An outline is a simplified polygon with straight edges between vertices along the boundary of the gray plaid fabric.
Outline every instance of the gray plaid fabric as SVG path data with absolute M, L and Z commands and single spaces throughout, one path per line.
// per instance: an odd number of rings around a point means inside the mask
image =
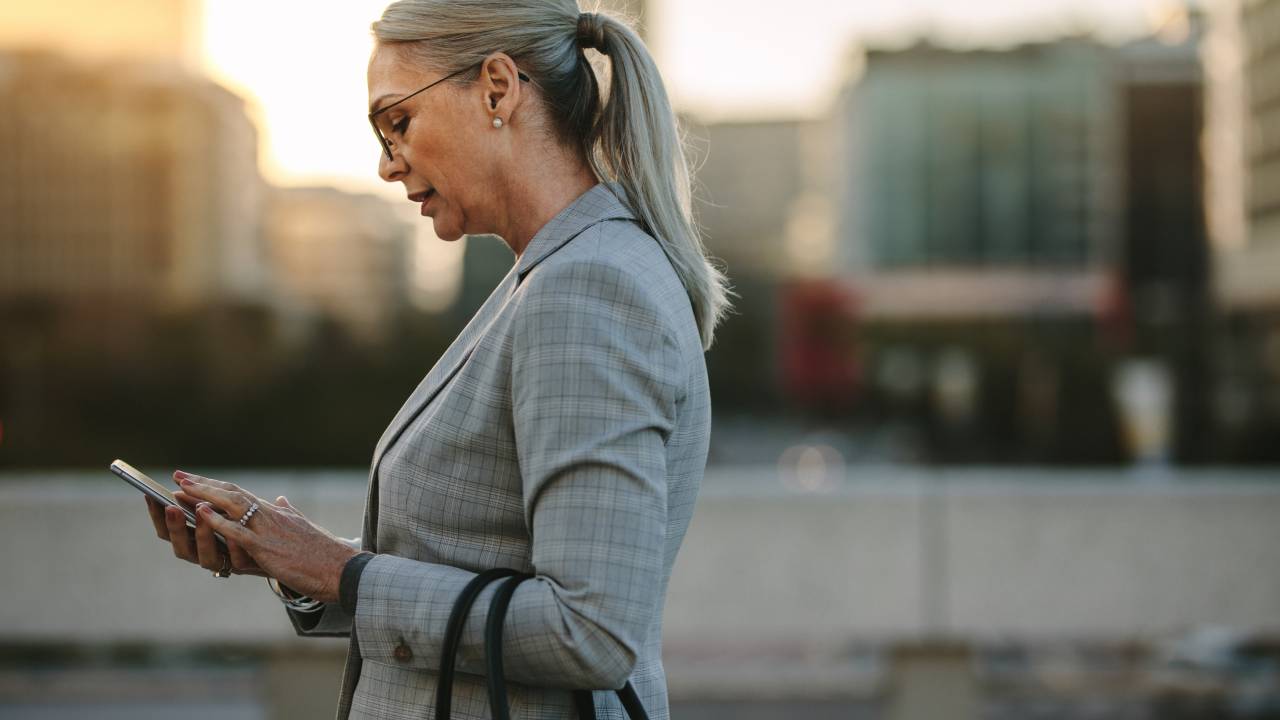
M 582 195 L 538 232 L 516 264 L 398 412 L 375 448 L 362 546 L 379 554 L 363 569 L 354 619 L 329 606 L 309 630 L 294 616 L 300 634 L 351 634 L 338 718 L 434 718 L 433 702 L 444 627 L 459 590 L 478 572 L 496 566 L 537 573 L 518 587 L 506 617 L 504 654 L 513 718 L 574 718 L 569 688 L 616 688 L 631 680 L 652 718 L 668 718 L 666 684 L 660 653 L 662 611 L 669 575 L 692 514 L 706 459 L 710 426 L 710 401 L 703 352 L 688 296 L 660 245 L 638 226 L 611 186 L 600 184 Z M 466 624 L 454 692 L 454 718 L 489 718 L 483 671 L 482 630 L 493 586 L 481 594 Z M 613 692 L 594 693 L 599 717 L 626 717 Z

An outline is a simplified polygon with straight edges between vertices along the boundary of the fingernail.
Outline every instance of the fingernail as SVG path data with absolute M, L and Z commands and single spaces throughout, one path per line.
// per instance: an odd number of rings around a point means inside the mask
M 186 472 L 181 470 L 176 470 L 175 472 L 175 476 L 180 477 L 189 477 L 189 473 Z
M 190 486 L 194 484 L 191 480 L 186 477 L 181 477 L 178 481 L 181 486 L 185 487 Z
M 198 506 L 198 511 L 207 515 L 212 514 L 212 510 L 209 504 L 203 503 Z

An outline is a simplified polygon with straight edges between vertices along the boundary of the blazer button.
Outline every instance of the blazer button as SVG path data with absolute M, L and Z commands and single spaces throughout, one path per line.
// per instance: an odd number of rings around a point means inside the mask
M 408 645 L 401 639 L 394 649 L 393 654 L 396 660 L 402 663 L 406 663 L 412 660 L 413 654 Z

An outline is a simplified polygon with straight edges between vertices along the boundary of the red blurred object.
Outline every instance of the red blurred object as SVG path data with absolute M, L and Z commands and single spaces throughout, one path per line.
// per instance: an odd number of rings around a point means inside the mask
M 784 391 L 791 400 L 811 409 L 829 412 L 841 412 L 851 408 L 859 391 L 862 375 L 857 353 L 857 332 L 860 302 L 852 288 L 838 281 L 825 280 L 794 281 L 781 289 L 781 314 L 780 343 Z
M 1113 272 L 1108 275 L 1106 286 L 1102 293 L 1096 300 L 1095 314 L 1104 344 L 1108 349 L 1119 352 L 1129 349 L 1133 343 L 1133 311 L 1129 289 L 1123 277 L 1118 273 Z

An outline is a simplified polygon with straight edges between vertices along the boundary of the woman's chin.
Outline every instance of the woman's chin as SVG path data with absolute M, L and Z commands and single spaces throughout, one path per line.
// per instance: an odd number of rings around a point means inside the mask
M 434 233 L 438 239 L 449 242 L 453 242 L 461 238 L 465 234 L 455 226 L 445 225 L 432 217 Z

